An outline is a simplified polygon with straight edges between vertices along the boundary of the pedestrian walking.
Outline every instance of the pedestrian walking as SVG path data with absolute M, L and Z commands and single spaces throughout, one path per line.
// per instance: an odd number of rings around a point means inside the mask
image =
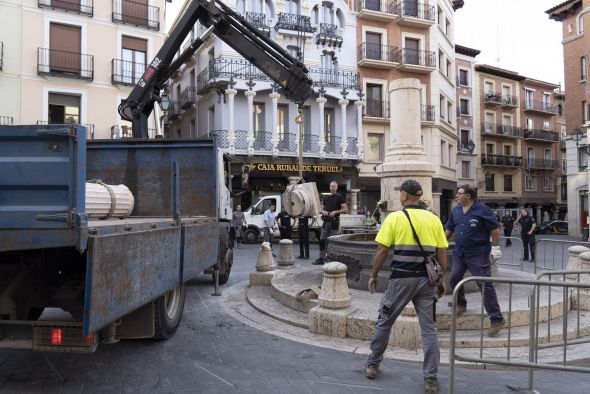
M 300 253 L 299 258 L 308 260 L 309 258 L 309 217 L 305 216 L 298 217 L 298 229 L 299 245 Z
M 276 221 L 278 225 L 280 233 L 280 239 L 287 239 L 292 240 L 292 229 L 291 216 L 287 212 L 283 206 L 280 213 L 276 217 Z
M 275 205 L 273 204 L 263 213 L 263 220 L 264 228 L 263 226 L 264 238 L 264 242 L 269 242 L 272 249 L 273 227 L 274 229 L 276 219 L 275 214 Z
M 514 219 L 510 211 L 506 210 L 504 211 L 504 215 L 502 218 L 502 222 L 504 233 L 505 238 L 506 236 L 506 247 L 510 247 L 512 244 L 510 237 L 512 233 L 514 225 Z
M 378 248 L 374 258 L 371 276 L 368 281 L 368 288 L 371 293 L 375 291 L 380 269 L 386 261 L 389 251 L 393 246 L 394 254 L 391 264 L 391 274 L 384 294 L 380 302 L 379 315 L 370 347 L 371 351 L 364 367 L 366 378 L 373 379 L 378 375 L 379 367 L 388 344 L 392 327 L 397 318 L 408 303 L 412 300 L 420 326 L 424 352 L 423 371 L 425 393 L 432 394 L 438 390 L 437 374 L 440 361 L 437 327 L 435 322 L 437 297 L 445 293 L 444 277 L 437 286 L 430 283 L 424 261 L 424 255 L 419 248 L 418 240 L 425 252 L 435 254 L 444 273 L 446 265 L 446 249 L 448 245 L 441 221 L 435 215 L 419 206 L 420 197 L 423 193 L 421 185 L 416 180 L 405 180 L 400 187 L 400 201 L 404 210 L 391 213 L 385 219 L 375 239 L 378 244 Z
M 534 232 L 536 228 L 536 223 L 533 217 L 528 215 L 528 213 L 525 209 L 521 209 L 520 213 L 520 217 L 514 222 L 514 225 L 520 224 L 521 230 L 521 237 L 523 245 L 523 260 L 532 262 L 535 261 L 535 237 Z M 530 251 L 530 261 L 529 259 L 529 250 Z
M 319 244 L 320 244 L 320 257 L 311 264 L 316 265 L 323 265 L 326 261 L 327 239 L 332 235 L 338 235 L 340 232 L 340 214 L 346 214 L 348 210 L 345 200 L 341 195 L 337 193 L 338 185 L 336 181 L 332 181 L 330 184 L 330 195 L 324 197 L 322 204 L 323 206 L 321 213 L 323 222 Z
M 490 259 L 497 260 L 501 259 L 499 223 L 496 217 L 490 208 L 478 200 L 475 189 L 470 186 L 463 186 L 458 189 L 456 196 L 457 206 L 452 210 L 451 215 L 445 226 L 445 232 L 448 240 L 454 233 L 455 237 L 455 246 L 453 251 L 450 284 L 453 289 L 462 279 L 467 269 L 474 276 L 491 277 L 491 268 Z M 490 319 L 491 324 L 487 335 L 491 337 L 498 335 L 505 323 L 497 298 L 496 292 L 492 283 L 484 283 L 484 307 Z M 458 293 L 457 315 L 465 313 L 467 305 L 463 286 Z M 482 284 L 477 282 L 480 292 Z
M 236 207 L 236 211 L 233 212 L 232 217 L 231 223 L 232 227 L 232 247 L 235 246 L 237 240 L 237 246 L 240 247 L 243 240 L 243 236 L 244 232 L 243 230 L 243 226 L 247 226 L 247 222 L 244 213 L 241 209 L 241 205 L 239 203 Z

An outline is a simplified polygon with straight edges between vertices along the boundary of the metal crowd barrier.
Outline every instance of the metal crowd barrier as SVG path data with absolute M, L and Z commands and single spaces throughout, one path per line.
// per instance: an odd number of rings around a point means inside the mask
M 573 339 L 568 338 L 567 321 L 570 310 L 570 299 L 568 293 L 569 288 L 577 290 L 578 300 L 581 289 L 590 290 L 590 283 L 579 283 L 580 275 L 586 274 L 590 275 L 590 270 L 581 270 L 577 271 L 563 271 L 541 272 L 535 280 L 505 278 L 473 277 L 466 278 L 459 282 L 453 291 L 452 302 L 451 331 L 449 353 L 449 393 L 453 394 L 455 389 L 455 362 L 459 361 L 498 365 L 508 367 L 518 367 L 528 369 L 528 379 L 527 390 L 532 391 L 534 382 L 534 369 L 590 373 L 590 368 L 576 365 L 568 365 L 567 360 L 568 345 L 590 342 L 590 339 L 580 337 L 580 320 L 579 301 L 577 305 L 577 329 Z M 507 333 L 506 358 L 500 358 L 484 357 L 484 324 L 484 296 L 485 283 L 504 284 L 509 284 L 509 302 L 507 314 Z M 479 357 L 456 355 L 457 325 L 457 316 L 456 311 L 458 290 L 470 281 L 478 281 L 482 283 L 479 353 Z M 530 308 L 529 321 L 528 361 L 516 361 L 511 357 L 512 343 L 512 317 L 513 285 L 521 285 L 530 286 L 530 293 L 528 297 Z M 539 317 L 541 289 L 548 289 L 548 298 L 551 297 L 551 290 L 554 286 L 563 288 L 563 296 L 562 307 L 564 332 L 558 337 L 558 341 L 551 341 L 551 306 L 549 298 L 547 327 L 549 334 L 546 339 L 539 341 Z M 560 364 L 539 361 L 539 350 L 556 347 L 562 347 L 563 359 Z M 572 275 L 576 277 L 577 281 L 540 280 L 543 276 L 561 275 L 566 279 Z M 522 389 L 514 387 L 509 387 L 513 389 Z
M 548 270 L 565 270 L 569 258 L 569 254 L 568 250 L 570 246 L 579 245 L 590 248 L 590 242 L 550 239 L 538 239 L 535 243 L 536 254 L 535 273 L 537 273 L 537 269 Z
M 498 264 L 504 266 L 518 267 L 520 271 L 524 271 L 525 269 L 523 261 L 523 243 L 521 238 L 517 237 L 509 236 L 510 237 L 501 236 L 500 238 L 501 242 L 500 246 L 501 246 L 503 257 Z M 510 241 L 513 244 L 510 246 L 506 246 L 506 241 Z

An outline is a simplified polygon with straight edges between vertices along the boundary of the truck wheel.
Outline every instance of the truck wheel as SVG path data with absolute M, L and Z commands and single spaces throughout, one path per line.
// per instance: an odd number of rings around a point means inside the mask
M 220 244 L 220 255 L 218 263 L 219 271 L 219 284 L 225 284 L 229 279 L 231 270 L 233 263 L 233 251 L 231 248 L 223 247 L 223 244 Z M 213 281 L 215 281 L 215 271 L 213 271 L 212 276 Z
M 259 234 L 257 230 L 250 228 L 249 228 L 245 230 L 244 235 L 244 243 L 255 243 L 258 238 Z
M 184 284 L 181 284 L 163 295 L 156 300 L 154 306 L 154 317 L 155 333 L 154 338 L 164 340 L 170 338 L 175 332 L 180 322 L 183 312 L 186 294 L 186 289 Z

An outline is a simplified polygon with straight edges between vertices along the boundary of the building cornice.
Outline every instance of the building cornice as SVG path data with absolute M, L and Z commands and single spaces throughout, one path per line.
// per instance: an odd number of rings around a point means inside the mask
M 474 58 L 480 54 L 482 52 L 479 50 L 475 49 L 464 46 L 457 44 L 455 44 L 455 53 L 461 54 L 467 56 Z
M 544 12 L 548 14 L 550 19 L 557 21 L 561 21 L 565 19 L 568 15 L 575 14 L 577 10 L 582 4 L 582 0 L 568 0 L 561 3 Z

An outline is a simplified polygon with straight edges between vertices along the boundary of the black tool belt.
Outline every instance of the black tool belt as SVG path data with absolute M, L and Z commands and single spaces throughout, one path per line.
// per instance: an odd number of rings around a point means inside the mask
M 393 268 L 392 266 L 390 277 L 390 279 L 399 278 L 406 278 L 423 277 L 427 277 L 428 275 L 426 271 L 427 270 L 408 270 L 397 268 Z

